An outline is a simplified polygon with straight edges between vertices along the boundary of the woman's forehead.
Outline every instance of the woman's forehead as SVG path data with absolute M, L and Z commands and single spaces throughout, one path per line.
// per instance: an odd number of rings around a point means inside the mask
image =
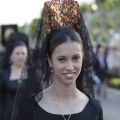
M 54 55 L 58 55 L 56 56 L 63 55 L 68 55 L 81 54 L 82 52 L 81 45 L 79 43 L 75 42 L 68 42 L 61 44 L 54 49 L 53 54 Z
M 18 46 L 14 48 L 13 51 L 13 52 L 18 51 L 25 50 L 26 52 L 27 48 L 24 46 Z

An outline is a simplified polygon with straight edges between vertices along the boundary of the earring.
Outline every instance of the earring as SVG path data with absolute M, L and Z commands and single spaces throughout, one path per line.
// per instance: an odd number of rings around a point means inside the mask
M 50 67 L 50 71 L 52 74 L 53 70 L 53 67 Z

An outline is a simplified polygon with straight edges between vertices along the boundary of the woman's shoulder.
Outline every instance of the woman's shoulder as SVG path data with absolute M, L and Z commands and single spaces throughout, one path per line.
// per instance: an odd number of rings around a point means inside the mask
M 0 74 L 1 76 L 10 72 L 10 67 L 8 67 L 0 70 Z
M 21 95 L 22 98 L 16 100 L 17 102 L 16 101 L 14 107 L 15 111 L 13 112 L 14 114 L 13 115 L 13 119 L 16 120 L 32 120 L 32 114 L 34 110 L 36 105 L 37 105 L 37 102 L 35 100 L 35 94 L 32 94 L 32 95 L 25 97 L 27 96 L 22 97 Z M 17 113 L 16 111 L 17 109 Z
M 5 82 L 7 78 L 8 80 L 10 73 L 10 68 L 6 68 L 1 70 L 0 71 L 0 81 L 4 82 L 3 81 Z
M 89 99 L 90 103 L 99 114 L 100 112 L 101 114 L 102 110 L 101 102 L 97 99 L 95 97 L 89 96 Z

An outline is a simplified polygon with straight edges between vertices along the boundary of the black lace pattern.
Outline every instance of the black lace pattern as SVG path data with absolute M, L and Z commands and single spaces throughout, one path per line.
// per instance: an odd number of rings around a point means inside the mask
M 33 49 L 29 50 L 28 62 L 27 66 L 23 68 L 20 80 L 19 81 L 19 85 L 16 96 L 13 113 L 12 118 L 12 120 L 31 120 L 31 114 L 33 110 L 35 103 L 35 101 L 37 101 L 41 100 L 42 96 L 42 91 L 47 88 L 51 85 L 53 81 L 50 78 L 50 71 L 48 66 L 46 62 L 46 55 L 45 57 L 46 49 L 47 40 L 46 42 L 45 20 L 45 15 L 44 8 L 42 14 L 40 21 L 39 19 L 33 39 L 34 40 L 36 40 L 36 44 L 35 49 Z M 94 93 L 92 81 L 92 72 L 91 68 L 94 61 L 94 56 L 93 49 L 88 31 L 84 22 L 81 11 L 80 13 L 79 12 L 80 16 L 79 22 L 80 30 L 79 33 L 83 42 L 84 56 L 84 60 L 81 72 L 79 76 L 76 81 L 76 85 L 79 90 L 85 94 L 92 96 L 94 96 Z M 31 100 L 32 96 L 34 96 L 35 100 Z

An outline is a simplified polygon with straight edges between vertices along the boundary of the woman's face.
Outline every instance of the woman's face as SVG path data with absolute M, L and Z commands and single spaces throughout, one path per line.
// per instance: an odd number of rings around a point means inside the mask
M 18 66 L 23 66 L 24 62 L 25 63 L 27 56 L 27 48 L 24 46 L 18 46 L 14 48 L 12 54 L 11 53 L 12 64 L 14 64 Z
M 98 56 L 101 57 L 103 57 L 105 53 L 105 49 L 106 48 L 102 47 L 100 48 L 99 48 L 98 52 Z
M 60 83 L 66 84 L 66 85 L 75 83 L 76 80 L 80 73 L 82 65 L 82 57 L 83 59 L 82 49 L 79 43 L 75 42 L 67 42 L 65 43 L 64 43 L 56 47 L 52 54 L 51 58 L 48 58 L 48 60 L 50 67 L 53 67 L 53 72 L 54 80 Z

